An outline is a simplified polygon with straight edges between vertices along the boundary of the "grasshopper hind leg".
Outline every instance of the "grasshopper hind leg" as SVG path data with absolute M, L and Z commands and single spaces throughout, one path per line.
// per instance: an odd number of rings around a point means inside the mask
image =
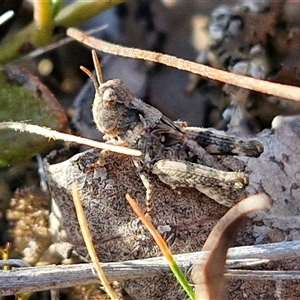
M 233 172 L 223 171 L 202 165 L 188 162 L 187 161 L 169 160 L 165 159 L 157 162 L 153 167 L 153 173 L 158 175 L 161 181 L 174 188 L 177 187 L 186 187 L 195 188 L 220 204 L 230 207 L 240 200 L 245 196 L 245 189 L 249 182 L 247 174 L 243 172 Z

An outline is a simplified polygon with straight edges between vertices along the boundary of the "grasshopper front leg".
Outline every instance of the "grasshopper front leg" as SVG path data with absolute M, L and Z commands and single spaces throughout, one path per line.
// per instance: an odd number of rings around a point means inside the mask
M 147 173 L 144 169 L 142 165 L 140 160 L 136 159 L 133 158 L 133 162 L 134 164 L 137 169 L 139 176 L 142 181 L 143 184 L 146 189 L 146 211 L 145 215 L 150 219 L 151 219 L 151 215 L 153 204 L 152 198 L 153 196 L 153 187 L 148 178 Z

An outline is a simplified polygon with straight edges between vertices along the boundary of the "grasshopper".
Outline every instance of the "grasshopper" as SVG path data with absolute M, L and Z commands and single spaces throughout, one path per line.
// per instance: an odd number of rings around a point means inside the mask
M 258 157 L 263 151 L 263 146 L 259 141 L 238 139 L 216 130 L 189 127 L 183 122 L 175 122 L 169 119 L 158 110 L 135 97 L 120 79 L 111 80 L 104 82 L 102 77 L 100 64 L 96 53 L 93 49 L 92 54 L 96 72 L 96 79 L 87 68 L 80 67 L 93 81 L 96 91 L 92 109 L 94 121 L 97 127 L 101 131 L 108 142 L 122 144 L 142 151 L 143 157 L 133 159 L 135 165 L 138 169 L 141 178 L 146 189 L 146 199 L 147 213 L 150 214 L 152 205 L 152 187 L 147 177 L 148 171 L 156 174 L 161 181 L 173 188 L 180 187 L 191 187 L 195 188 L 217 202 L 228 207 L 232 206 L 244 196 L 244 191 L 248 183 L 248 175 L 239 166 L 235 167 L 237 160 L 233 155 L 253 156 Z M 219 156 L 229 158 L 229 167 Z

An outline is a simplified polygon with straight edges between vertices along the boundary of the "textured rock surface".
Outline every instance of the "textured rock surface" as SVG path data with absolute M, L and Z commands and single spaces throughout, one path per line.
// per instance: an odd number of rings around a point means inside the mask
M 56 215 L 60 222 L 60 227 L 55 235 L 58 242 L 68 242 L 76 246 L 78 251 L 82 250 L 83 243 L 77 221 L 70 192 L 72 183 L 76 182 L 82 196 L 82 202 L 93 236 L 95 245 L 101 261 L 120 261 L 161 255 L 152 238 L 144 227 L 140 225 L 125 198 L 126 192 L 137 199 L 141 207 L 145 208 L 145 189 L 132 163 L 131 158 L 106 152 L 102 152 L 100 156 L 102 167 L 94 169 L 89 169 L 88 164 L 96 161 L 99 157 L 99 151 L 93 150 L 74 156 L 69 160 L 49 167 L 49 180 L 52 196 L 60 210 L 61 214 Z M 169 188 L 152 175 L 150 178 L 154 185 L 154 206 L 152 215 L 155 226 L 168 225 L 172 228 L 171 232 L 166 232 L 165 237 L 171 246 L 171 250 L 175 253 L 196 251 L 200 249 L 214 224 L 225 211 L 224 207 L 205 197 L 195 190 L 181 189 L 181 194 Z M 148 283 L 137 280 L 123 284 L 127 291 L 138 298 L 149 299 L 182 299 L 182 295 L 177 298 L 174 294 L 178 293 L 179 289 L 174 287 L 179 285 L 170 277 L 151 279 Z
M 76 155 L 70 159 L 56 164 L 50 158 L 51 163 L 48 167 L 48 178 L 53 199 L 57 206 L 53 211 L 52 220 L 59 220 L 59 227 L 55 228 L 55 222 L 51 223 L 56 242 L 67 242 L 73 244 L 79 251 L 83 251 L 83 242 L 77 222 L 71 196 L 71 185 L 75 182 L 81 194 L 83 206 L 92 232 L 95 245 L 101 261 L 120 261 L 161 255 L 152 238 L 140 224 L 125 199 L 126 192 L 136 198 L 142 208 L 145 209 L 145 190 L 129 157 L 102 151 L 92 150 Z M 264 132 L 256 137 L 264 144 L 265 152 L 258 158 L 244 158 L 250 175 L 250 184 L 247 190 L 251 195 L 262 190 L 270 195 L 273 201 L 273 205 L 269 212 L 257 214 L 251 224 L 244 228 L 238 239 L 237 244 L 264 243 L 298 239 L 299 217 L 299 151 L 300 117 L 278 117 L 273 122 L 274 130 Z M 154 226 L 169 225 L 172 230 L 164 234 L 173 253 L 191 252 L 201 248 L 211 229 L 226 209 L 193 189 L 184 189 L 172 190 L 161 182 L 153 175 L 149 174 L 151 181 L 154 185 L 154 206 L 152 215 Z M 288 295 L 288 289 L 293 289 L 293 298 L 300 295 L 290 282 L 274 282 L 268 281 L 248 282 L 238 281 L 231 281 L 228 287 L 228 299 L 241 299 L 246 296 L 250 299 L 287 299 L 283 295 Z M 128 293 L 135 299 L 183 299 L 182 292 L 172 276 L 155 278 L 125 281 L 123 285 Z M 276 265 L 266 266 L 266 268 L 297 268 L 298 262 L 294 260 Z M 101 166 L 96 168 L 88 167 L 99 159 Z

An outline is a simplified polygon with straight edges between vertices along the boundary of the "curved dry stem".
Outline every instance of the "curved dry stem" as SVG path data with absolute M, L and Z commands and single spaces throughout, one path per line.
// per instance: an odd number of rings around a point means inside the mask
M 202 249 L 204 251 L 210 251 L 204 264 L 202 260 L 193 267 L 191 278 L 195 285 L 195 293 L 197 299 L 216 300 L 220 300 L 224 298 L 225 279 L 224 275 L 225 271 L 225 266 L 228 248 L 234 241 L 240 228 L 249 214 L 261 210 L 265 210 L 271 207 L 271 200 L 267 195 L 262 193 L 257 195 L 251 196 L 238 203 L 229 210 L 218 222 L 211 232 Z

